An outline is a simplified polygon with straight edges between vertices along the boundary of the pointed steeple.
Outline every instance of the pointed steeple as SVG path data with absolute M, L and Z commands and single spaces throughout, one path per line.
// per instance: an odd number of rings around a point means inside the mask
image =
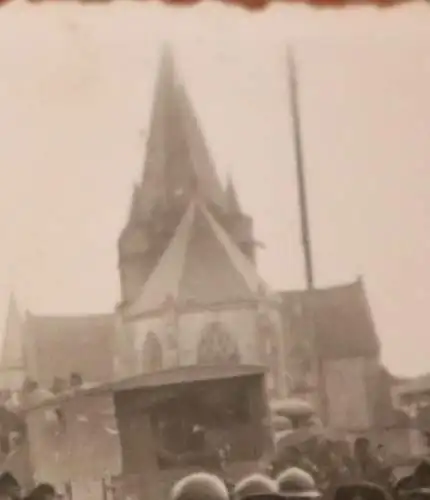
M 167 157 L 166 145 L 167 139 L 167 114 L 173 100 L 173 94 L 176 86 L 173 56 L 169 48 L 164 46 L 161 57 L 158 74 L 156 78 L 154 95 L 152 109 L 146 146 L 146 153 L 142 176 L 142 209 L 149 212 L 156 204 L 166 200 L 166 195 L 164 182 L 165 178 L 165 165 Z
M 197 188 L 208 204 L 224 208 L 225 203 L 223 190 L 216 172 L 215 166 L 205 141 L 192 105 L 184 87 L 177 77 L 172 51 L 166 46 L 162 52 L 160 68 L 155 86 L 155 94 L 146 149 L 146 158 L 144 166 L 142 182 L 142 207 L 143 211 L 149 211 L 155 206 L 160 204 L 168 206 L 182 199 L 189 201 L 190 195 Z
M 119 258 L 119 265 L 122 301 L 128 304 L 137 295 L 172 238 L 178 225 L 192 198 L 197 195 L 220 220 L 227 211 L 224 190 L 218 177 L 214 163 L 206 144 L 192 105 L 184 87 L 177 77 L 173 56 L 169 48 L 165 47 L 161 56 L 160 68 L 156 79 L 152 112 L 148 129 L 145 160 L 141 182 L 134 189 L 129 218 L 118 240 Z
M 7 312 L 5 328 L 3 334 L 2 348 L 0 362 L 0 372 L 3 372 L 5 378 L 8 378 L 7 373 L 9 371 L 24 369 L 24 348 L 23 344 L 24 340 L 23 335 L 23 330 L 25 321 L 19 309 L 15 294 L 11 291 Z
M 229 174 L 227 179 L 227 183 L 225 193 L 226 203 L 227 209 L 229 213 L 237 214 L 242 213 L 242 209 L 240 205 L 238 196 L 236 188 L 233 180 L 231 174 Z

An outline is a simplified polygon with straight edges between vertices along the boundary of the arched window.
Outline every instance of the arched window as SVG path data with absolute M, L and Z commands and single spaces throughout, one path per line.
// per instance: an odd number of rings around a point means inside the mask
M 159 371 L 163 368 L 163 354 L 162 347 L 157 337 L 154 332 L 150 331 L 147 335 L 143 345 L 142 354 L 142 371 L 145 373 L 149 373 Z
M 218 322 L 214 322 L 207 326 L 203 332 L 201 338 L 198 348 L 197 358 L 198 364 L 204 365 L 231 364 L 238 364 L 240 361 L 240 356 L 237 344 L 228 331 L 223 328 L 222 324 Z

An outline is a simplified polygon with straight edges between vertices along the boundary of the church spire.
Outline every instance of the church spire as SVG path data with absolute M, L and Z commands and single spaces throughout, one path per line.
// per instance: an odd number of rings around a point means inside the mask
M 239 198 L 237 192 L 237 191 L 232 177 L 230 173 L 227 178 L 227 183 L 225 191 L 226 204 L 228 212 L 236 214 L 242 213 L 242 209 L 239 202 Z
M 177 76 L 173 54 L 167 45 L 162 51 L 160 65 L 155 83 L 154 97 L 148 130 L 144 168 L 141 181 L 135 186 L 128 220 L 118 240 L 120 278 L 123 302 L 129 303 L 136 297 L 168 244 L 191 200 L 196 196 L 214 212 L 222 217 L 226 212 L 225 192 L 217 175 L 214 163 L 204 138 L 191 102 L 185 88 Z
M 4 329 L 0 365 L 0 371 L 4 380 L 12 385 L 17 375 L 17 370 L 20 371 L 24 369 L 24 358 L 23 335 L 24 319 L 19 308 L 15 293 L 11 290 Z
M 156 205 L 170 205 L 182 199 L 186 202 L 197 189 L 207 203 L 225 209 L 224 193 L 213 162 L 189 97 L 183 84 L 178 80 L 173 55 L 167 45 L 162 52 L 160 67 L 155 86 L 155 93 L 146 149 L 146 157 L 142 180 L 142 209 L 149 211 Z

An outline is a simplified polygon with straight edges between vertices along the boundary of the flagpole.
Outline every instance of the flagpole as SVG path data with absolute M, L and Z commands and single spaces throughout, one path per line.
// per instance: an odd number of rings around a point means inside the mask
M 289 95 L 290 99 L 290 108 L 292 124 L 293 142 L 296 170 L 298 190 L 298 197 L 302 247 L 304 256 L 304 260 L 306 284 L 308 290 L 314 289 L 314 276 L 312 256 L 312 250 L 310 234 L 306 180 L 304 169 L 302 135 L 298 91 L 296 67 L 294 56 L 291 49 L 288 52 Z
M 299 103 L 297 72 L 293 51 L 289 48 L 288 53 L 288 64 L 290 109 L 292 125 L 294 156 L 296 171 L 298 191 L 299 214 L 300 218 L 301 238 L 303 252 L 307 294 L 310 299 L 305 301 L 306 313 L 310 319 L 310 326 L 311 330 L 310 335 L 313 341 L 316 370 L 317 377 L 316 386 L 319 393 L 319 411 L 320 417 L 323 422 L 328 423 L 328 396 L 326 390 L 324 373 L 322 360 L 318 351 L 318 343 L 314 313 L 314 278 L 313 257 L 311 241 L 306 182 L 304 163 L 302 136 L 302 127 Z

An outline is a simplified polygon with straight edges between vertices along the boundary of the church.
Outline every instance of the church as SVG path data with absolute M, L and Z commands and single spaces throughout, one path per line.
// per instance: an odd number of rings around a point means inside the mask
M 180 366 L 202 365 L 261 364 L 267 368 L 267 390 L 270 398 L 282 398 L 292 394 L 312 400 L 325 420 L 339 427 L 352 426 L 358 430 L 371 427 L 377 418 L 380 395 L 375 389 L 381 379 L 380 347 L 362 280 L 325 289 L 290 291 L 272 290 L 259 275 L 256 260 L 258 241 L 254 234 L 252 217 L 242 209 L 234 182 L 230 177 L 225 186 L 220 180 L 185 85 L 176 72 L 173 55 L 167 49 L 162 55 L 155 88 L 145 162 L 141 180 L 134 188 L 127 220 L 118 238 L 118 268 L 122 300 L 115 310 L 105 315 L 65 316 L 39 316 L 29 311 L 21 312 L 13 295 L 10 300 L 0 364 L 0 382 L 2 389 L 19 390 L 27 377 L 49 390 L 57 379 L 68 379 L 72 373 L 79 373 L 85 382 L 95 384 L 143 373 L 148 373 Z

